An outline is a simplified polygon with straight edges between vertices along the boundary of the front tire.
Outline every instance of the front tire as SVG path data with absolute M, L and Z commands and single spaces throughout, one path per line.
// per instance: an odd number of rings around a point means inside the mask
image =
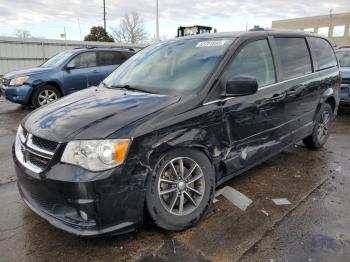
M 207 156 L 203 153 L 197 150 L 189 149 L 175 149 L 161 156 L 157 162 L 148 183 L 146 198 L 146 205 L 149 213 L 155 224 L 164 229 L 178 231 L 183 230 L 192 226 L 196 223 L 206 214 L 210 207 L 215 193 L 215 172 L 213 167 Z
M 49 85 L 45 85 L 47 86 L 42 86 L 35 89 L 32 98 L 32 106 L 35 108 L 54 102 L 60 98 L 61 96 L 60 92 L 59 91 L 56 87 Z
M 331 106 L 327 103 L 326 103 L 321 106 L 321 107 L 316 117 L 315 124 L 313 131 L 313 133 L 309 136 L 303 139 L 303 142 L 307 148 L 316 149 L 318 149 L 324 146 L 324 145 L 327 141 L 330 134 L 330 129 L 333 122 L 333 111 Z

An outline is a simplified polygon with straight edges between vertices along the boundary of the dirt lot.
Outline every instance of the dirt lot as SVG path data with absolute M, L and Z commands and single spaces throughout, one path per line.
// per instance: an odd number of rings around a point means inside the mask
M 0 261 L 180 261 L 308 261 L 350 261 L 350 114 L 342 114 L 338 116 L 333 127 L 333 132 L 325 148 L 318 151 L 307 150 L 300 144 L 291 147 L 272 159 L 223 185 L 230 186 L 254 200 L 245 212 L 241 210 L 220 195 L 207 217 L 194 228 L 181 233 L 165 232 L 147 223 L 137 231 L 125 235 L 93 239 L 84 239 L 73 236 L 54 228 L 27 208 L 20 198 L 17 189 L 11 154 L 11 147 L 19 121 L 30 111 L 0 98 L 0 257 Z M 274 198 L 287 198 L 292 204 L 277 206 L 270 200 Z

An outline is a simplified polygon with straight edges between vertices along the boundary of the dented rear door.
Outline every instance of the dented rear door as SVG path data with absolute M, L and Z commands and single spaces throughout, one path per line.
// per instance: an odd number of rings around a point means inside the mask
M 227 131 L 230 147 L 224 161 L 228 175 L 240 170 L 258 163 L 267 158 L 283 147 L 280 137 L 282 136 L 280 129 L 285 123 L 285 91 L 283 85 L 276 83 L 277 79 L 274 60 L 272 54 L 269 41 L 266 36 L 259 39 L 255 39 L 245 43 L 237 51 L 231 63 L 227 68 L 221 80 L 222 85 L 237 75 L 247 75 L 255 77 L 258 83 L 259 89 L 256 94 L 246 96 L 230 98 L 223 103 L 223 122 Z

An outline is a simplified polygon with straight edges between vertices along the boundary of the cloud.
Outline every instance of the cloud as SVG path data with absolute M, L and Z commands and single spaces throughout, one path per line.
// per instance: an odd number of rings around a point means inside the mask
M 178 24 L 184 21 L 194 23 L 197 21 L 213 21 L 213 18 L 228 19 L 228 20 L 246 18 L 247 20 L 262 19 L 269 21 L 280 19 L 299 17 L 324 14 L 328 14 L 330 9 L 335 13 L 350 11 L 349 0 L 307 0 L 284 1 L 278 0 L 253 0 L 237 1 L 219 0 L 215 1 L 203 0 L 159 0 L 160 17 L 163 22 Z M 57 23 L 76 23 L 78 17 L 82 26 L 102 25 L 102 0 L 4 0 L 0 0 L 0 27 L 19 28 L 25 28 L 34 24 Z M 132 11 L 136 11 L 143 15 L 145 21 L 149 23 L 155 20 L 155 0 L 134 0 L 128 1 L 106 0 L 107 8 L 108 25 L 117 25 L 121 18 L 124 14 Z M 213 25 L 219 27 L 221 25 Z

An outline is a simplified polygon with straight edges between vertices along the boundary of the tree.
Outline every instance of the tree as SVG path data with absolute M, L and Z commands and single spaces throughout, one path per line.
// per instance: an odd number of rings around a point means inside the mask
M 146 31 L 143 18 L 137 13 L 135 12 L 130 13 L 132 14 L 125 14 L 120 23 L 119 27 L 114 29 L 112 28 L 114 38 L 118 42 L 132 44 L 141 43 L 145 42 L 148 38 L 148 32 Z
M 85 36 L 84 40 L 87 41 L 91 41 L 108 42 L 114 42 L 114 40 L 106 31 L 102 26 L 94 26 L 90 29 L 90 33 L 89 34 Z
M 15 30 L 13 34 L 14 34 L 15 37 L 22 38 L 31 38 L 32 36 L 29 30 L 23 29 L 19 29 Z

